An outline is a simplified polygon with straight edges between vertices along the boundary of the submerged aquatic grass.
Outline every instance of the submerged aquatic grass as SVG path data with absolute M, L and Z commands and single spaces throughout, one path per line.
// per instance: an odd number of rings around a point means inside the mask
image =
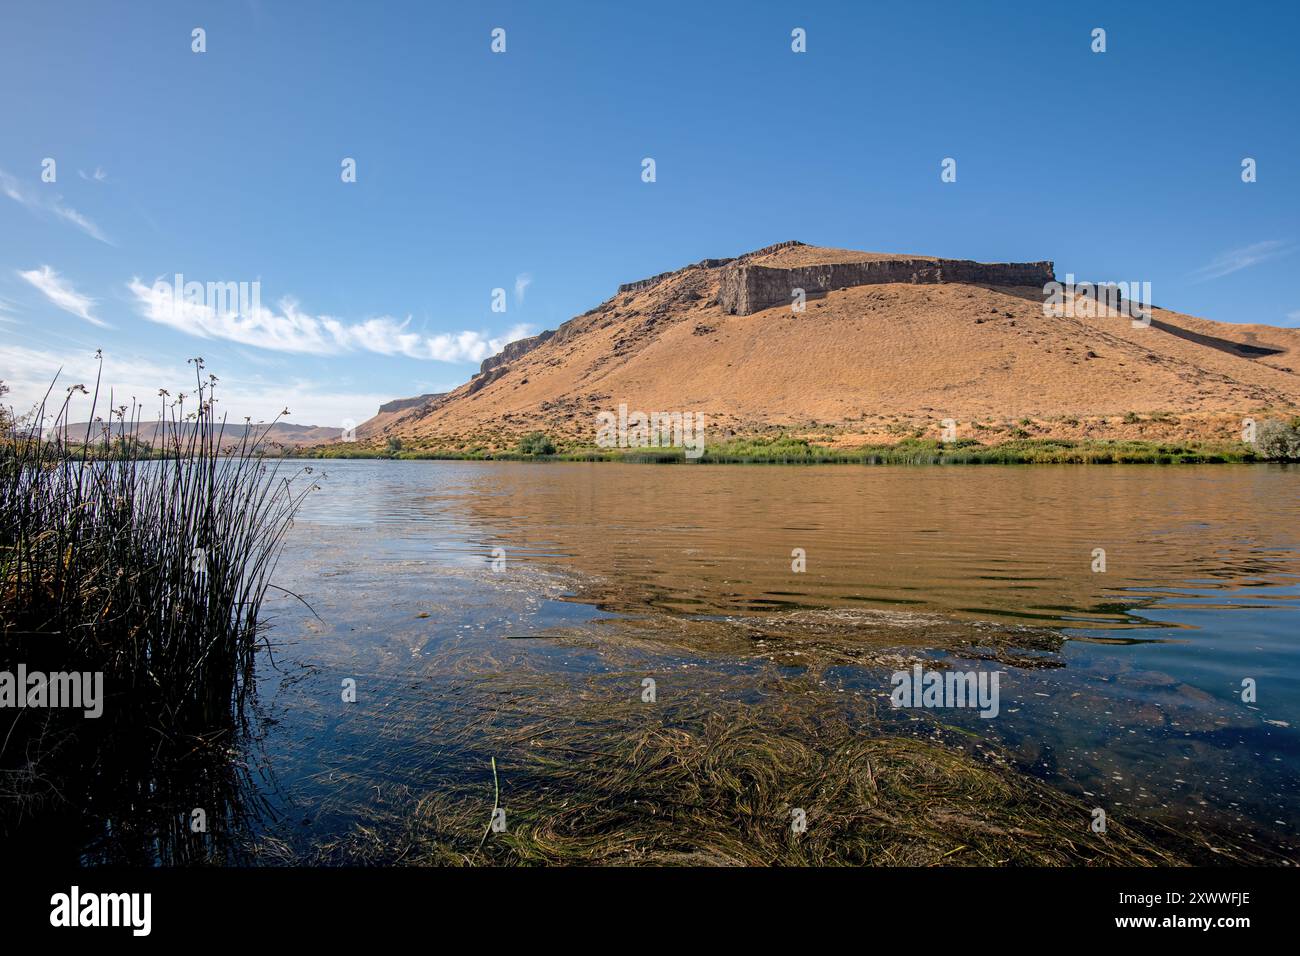
M 649 706 L 625 690 L 637 686 L 634 673 L 593 678 L 575 695 L 553 675 L 525 674 L 513 663 L 508 676 L 489 681 L 498 703 L 436 730 L 438 748 L 453 751 L 477 771 L 426 789 L 403 784 L 375 788 L 361 818 L 349 830 L 306 846 L 268 838 L 255 849 L 259 862 L 364 865 L 1175 865 L 1186 861 L 1168 834 L 1115 822 L 1104 836 L 1089 832 L 1090 807 L 1016 770 L 998 756 L 974 756 L 947 742 L 900 735 L 885 728 L 870 700 L 829 693 L 811 678 L 792 679 L 771 673 L 736 696 L 713 688 Z M 506 831 L 484 833 L 497 804 L 506 811 Z M 808 822 L 803 832 L 792 826 L 797 809 Z
M 901 717 L 884 696 L 852 692 L 830 672 L 846 665 L 888 670 L 916 657 L 912 632 L 879 644 L 843 627 L 839 643 L 825 620 L 799 617 L 781 629 L 794 643 L 786 652 L 754 646 L 739 660 L 733 651 L 749 642 L 744 625 L 721 623 L 719 639 L 700 657 L 697 628 L 665 633 L 650 620 L 563 627 L 485 648 L 468 637 L 445 645 L 418 667 L 367 677 L 371 692 L 389 702 L 382 712 L 347 713 L 330 736 L 356 742 L 346 756 L 314 770 L 320 786 L 300 807 L 307 816 L 328 821 L 320 830 L 264 833 L 247 852 L 257 863 L 329 865 L 951 865 L 1134 866 L 1277 861 L 1216 829 L 1179 827 L 1142 813 L 1114 810 L 1104 834 L 1091 830 L 1096 804 L 1027 772 L 1014 752 L 937 714 Z M 1000 635 L 929 629 L 928 637 L 981 656 L 1000 645 L 1051 648 L 1046 636 L 1015 627 Z M 647 702 L 641 690 L 647 673 L 658 677 L 657 699 Z M 335 719 L 336 708 L 323 700 L 310 724 Z M 404 770 L 378 758 L 398 747 Z M 505 812 L 503 832 L 488 827 L 499 808 Z M 577 670 L 565 674 L 553 668 L 557 655 Z M 793 829 L 795 810 L 803 811 L 806 830 Z M 786 643 L 773 630 L 764 641 Z

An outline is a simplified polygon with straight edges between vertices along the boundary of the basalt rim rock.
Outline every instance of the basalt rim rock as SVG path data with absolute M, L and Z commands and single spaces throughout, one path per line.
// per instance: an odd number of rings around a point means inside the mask
M 959 283 L 1014 287 L 1040 287 L 1055 280 L 1052 261 L 1024 263 L 981 263 L 968 260 L 957 260 L 901 257 L 860 262 L 831 263 L 789 268 L 772 267 L 740 261 L 731 264 L 722 271 L 719 303 L 724 312 L 735 315 L 747 315 L 778 305 L 791 303 L 796 290 L 803 290 L 808 298 L 818 297 L 831 291 L 865 285 L 892 283 L 928 284 Z

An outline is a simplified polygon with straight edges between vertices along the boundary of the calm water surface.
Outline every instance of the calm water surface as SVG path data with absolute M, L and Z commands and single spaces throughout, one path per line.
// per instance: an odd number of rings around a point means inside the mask
M 644 666 L 670 688 L 674 667 L 743 675 L 756 659 L 798 669 L 805 639 L 829 688 L 888 699 L 890 660 L 933 658 L 1003 671 L 1001 714 L 993 721 L 951 710 L 939 718 L 976 742 L 1004 749 L 1021 769 L 1123 814 L 1203 826 L 1294 860 L 1300 747 L 1300 471 L 1279 466 L 797 467 L 338 461 L 315 466 L 320 483 L 290 535 L 277 580 L 312 606 L 314 616 L 289 597 L 271 602 L 278 676 L 262 678 L 272 723 L 263 741 L 268 797 L 294 839 L 320 839 L 365 817 L 365 800 L 395 782 L 418 790 L 457 773 L 456 757 L 438 747 L 439 727 L 476 702 L 473 671 L 457 670 L 466 654 L 526 661 L 558 675 L 601 670 L 623 624 L 670 636 L 667 646 L 645 651 Z M 927 733 L 929 715 L 896 711 L 899 726 Z M 340 704 L 338 687 L 345 676 L 358 680 L 358 705 Z M 1029 650 L 997 651 L 1001 633 Z M 793 549 L 806 554 L 806 572 L 792 572 Z M 1257 683 L 1257 701 L 1241 700 L 1247 678 Z

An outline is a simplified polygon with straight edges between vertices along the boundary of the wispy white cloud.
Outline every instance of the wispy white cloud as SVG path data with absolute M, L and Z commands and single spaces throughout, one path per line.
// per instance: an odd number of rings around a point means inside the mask
M 1193 272 L 1197 281 L 1205 281 L 1222 277 L 1249 267 L 1290 254 L 1296 250 L 1297 246 L 1289 240 L 1267 240 L 1224 252 L 1215 257 L 1211 262 Z
M 96 326 L 103 328 L 113 327 L 90 313 L 94 300 L 77 292 L 68 281 L 63 278 L 48 265 L 42 265 L 39 270 L 19 271 L 18 275 L 42 293 L 55 306 Z
M 255 422 L 273 420 L 284 407 L 292 412 L 285 420 L 301 424 L 341 427 L 344 421 L 362 422 L 376 413 L 379 405 L 393 398 L 389 393 L 351 392 L 339 389 L 335 383 L 321 383 L 302 378 L 247 378 L 225 375 L 221 368 L 208 368 L 217 375 L 218 415 L 225 414 L 230 422 L 241 423 L 246 416 Z M 37 406 L 58 374 L 51 401 L 61 404 L 70 385 L 84 384 L 93 390 L 99 366 L 92 350 L 53 351 L 0 342 L 0 368 L 6 369 L 5 381 L 13 391 L 5 400 L 21 416 Z M 158 389 L 166 387 L 173 399 L 182 392 L 193 395 L 196 384 L 193 367 L 180 360 L 173 363 L 135 357 L 122 357 L 105 352 L 97 415 L 107 418 L 110 391 L 114 405 L 140 403 L 144 420 L 156 419 L 161 407 Z M 91 415 L 89 397 L 76 394 L 72 400 L 70 421 L 87 421 Z
M 200 338 L 225 340 L 266 349 L 316 355 L 333 355 L 357 350 L 446 362 L 478 362 L 500 351 L 508 342 L 532 334 L 527 325 L 514 326 L 504 337 L 489 337 L 475 330 L 429 335 L 410 330 L 410 318 L 400 321 L 386 316 L 350 323 L 328 316 L 305 313 L 293 299 L 282 299 L 276 311 L 251 302 L 246 310 L 220 310 L 211 305 L 172 295 L 172 286 L 164 282 L 148 286 L 135 277 L 127 284 L 143 317 Z
M 515 277 L 514 290 L 516 303 L 522 305 L 524 301 L 527 288 L 532 282 L 534 277 L 529 273 L 521 273 Z
M 102 233 L 97 225 L 74 209 L 54 203 L 51 208 L 54 215 L 71 223 L 89 235 L 106 244 L 112 244 Z
M 83 170 L 78 170 L 79 176 L 83 179 L 88 180 L 92 180 L 96 182 L 104 182 L 108 178 L 106 173 L 101 167 L 97 166 L 92 172 L 88 173 Z
M 47 213 L 71 223 L 91 237 L 106 244 L 113 244 L 94 222 L 74 209 L 64 204 L 62 196 L 53 194 L 47 196 L 23 184 L 15 177 L 0 169 L 0 192 L 16 202 L 37 213 Z

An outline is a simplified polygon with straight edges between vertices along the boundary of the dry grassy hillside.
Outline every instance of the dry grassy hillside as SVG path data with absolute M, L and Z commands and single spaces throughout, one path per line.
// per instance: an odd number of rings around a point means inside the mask
M 568 443 L 594 444 L 598 413 L 625 403 L 631 410 L 704 412 L 711 440 L 783 429 L 840 445 L 896 440 L 907 435 L 937 435 L 942 418 L 956 419 L 960 433 L 992 442 L 1014 435 L 1108 438 L 1236 438 L 1243 414 L 1294 414 L 1300 405 L 1300 330 L 1220 323 L 1154 308 L 1151 327 L 1135 328 L 1128 317 L 1109 311 L 1095 319 L 1044 315 L 1042 286 L 1001 286 L 956 282 L 892 282 L 849 287 L 810 297 L 802 314 L 782 305 L 743 315 L 728 314 L 719 304 L 719 287 L 727 270 L 746 264 L 784 269 L 825 264 L 910 260 L 919 265 L 940 260 L 785 244 L 732 260 L 709 260 L 629 287 L 539 342 L 485 363 L 486 371 L 450 393 L 368 422 L 360 434 L 435 447 L 506 447 L 525 431 L 542 430 Z

